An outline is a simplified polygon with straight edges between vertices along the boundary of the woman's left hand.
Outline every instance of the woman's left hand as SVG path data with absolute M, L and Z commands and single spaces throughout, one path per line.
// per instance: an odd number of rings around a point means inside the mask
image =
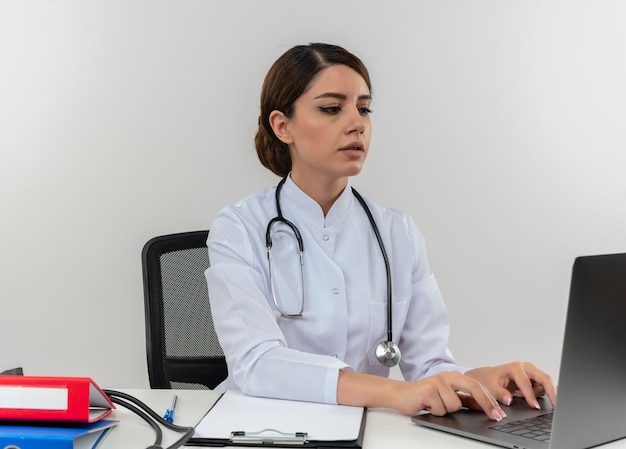
M 512 362 L 500 366 L 475 368 L 466 372 L 467 376 L 474 378 L 483 384 L 499 402 L 510 406 L 513 396 L 525 398 L 530 407 L 540 409 L 539 403 L 535 399 L 540 396 L 547 395 L 552 405 L 556 405 L 556 390 L 550 376 L 530 362 Z

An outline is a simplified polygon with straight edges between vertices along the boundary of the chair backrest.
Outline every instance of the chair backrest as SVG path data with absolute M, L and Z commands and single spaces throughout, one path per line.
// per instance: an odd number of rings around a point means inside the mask
M 206 281 L 204 274 L 209 265 L 206 243 L 208 231 L 193 231 L 154 237 L 145 244 L 142 253 L 147 359 L 150 388 L 212 389 L 227 377 L 227 368 L 223 352 L 216 335 L 213 324 Z

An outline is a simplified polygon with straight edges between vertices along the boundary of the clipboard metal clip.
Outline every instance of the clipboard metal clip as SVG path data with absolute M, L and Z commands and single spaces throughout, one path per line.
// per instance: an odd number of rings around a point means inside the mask
M 257 432 L 251 432 L 237 431 L 231 432 L 231 443 L 236 444 L 249 444 L 272 445 L 304 445 L 308 440 L 308 434 L 304 432 L 289 433 L 281 432 L 275 429 L 265 429 Z

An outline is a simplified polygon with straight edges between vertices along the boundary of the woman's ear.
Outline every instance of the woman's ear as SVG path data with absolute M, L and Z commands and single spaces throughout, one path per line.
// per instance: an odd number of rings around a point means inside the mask
M 294 142 L 290 132 L 289 127 L 289 118 L 285 116 L 283 112 L 275 110 L 270 113 L 269 119 L 269 123 L 273 131 L 279 140 L 286 144 L 290 144 Z

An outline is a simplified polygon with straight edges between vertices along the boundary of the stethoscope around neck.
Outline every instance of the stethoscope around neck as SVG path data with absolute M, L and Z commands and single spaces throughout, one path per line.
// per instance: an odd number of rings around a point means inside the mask
M 287 178 L 286 176 L 278 183 L 275 193 L 277 216 L 269 220 L 266 230 L 266 241 L 272 297 L 275 307 L 283 318 L 302 318 L 304 313 L 306 294 L 305 296 L 304 275 L 303 242 L 301 234 L 296 225 L 283 217 L 280 205 L 280 193 Z M 283 310 L 276 299 L 276 293 L 271 252 L 272 246 L 271 228 L 276 223 L 284 223 L 294 234 L 298 244 L 302 289 L 301 304 L 298 313 L 288 313 Z M 399 347 L 393 342 L 392 325 L 392 287 L 390 266 L 385 247 L 376 224 L 370 210 L 362 197 L 353 187 L 352 192 L 364 210 L 376 237 L 385 264 L 387 293 L 387 340 L 379 343 L 376 349 L 376 357 L 381 364 L 387 367 L 392 367 L 398 364 L 401 354 Z

